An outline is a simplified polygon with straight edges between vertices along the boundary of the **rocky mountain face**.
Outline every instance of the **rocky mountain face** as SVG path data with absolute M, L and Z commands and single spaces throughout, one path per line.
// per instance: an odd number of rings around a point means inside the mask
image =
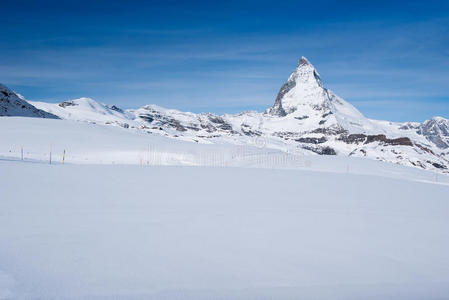
M 123 110 L 115 106 L 108 106 L 87 98 L 66 101 L 59 104 L 53 104 L 41 102 L 30 102 L 36 107 L 58 116 L 63 119 L 67 119 L 119 126 L 133 130 L 143 130 L 149 132 L 201 143 L 231 143 L 244 145 L 250 143 L 265 147 L 293 151 L 298 154 L 341 155 L 363 157 L 410 166 L 449 172 L 449 120 L 437 117 L 422 123 L 397 123 L 367 119 L 353 106 L 325 87 L 318 72 L 306 58 L 302 56 L 297 67 L 280 90 L 272 107 L 261 113 L 253 111 L 232 115 L 198 114 L 163 108 L 155 105 L 149 105 L 133 110 Z
M 21 116 L 28 117 L 51 118 L 58 118 L 58 117 L 45 111 L 38 109 L 26 101 L 21 95 L 17 94 L 4 85 L 0 84 L 0 116 Z
M 441 149 L 445 149 L 449 148 L 449 120 L 445 119 L 441 117 L 435 117 L 430 120 L 426 121 L 417 128 L 417 133 L 423 135 L 430 141 L 434 143 L 437 147 Z
M 314 112 L 319 111 L 330 111 L 329 95 L 322 85 L 320 75 L 305 57 L 302 57 L 299 62 L 297 68 L 290 76 L 285 84 L 281 88 L 277 96 L 273 107 L 267 110 L 267 113 L 274 116 L 283 117 L 294 112 L 299 111 L 302 113 L 306 110 Z

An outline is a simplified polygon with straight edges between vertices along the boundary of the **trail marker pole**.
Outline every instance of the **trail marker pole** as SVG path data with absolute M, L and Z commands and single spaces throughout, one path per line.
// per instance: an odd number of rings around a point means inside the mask
M 23 159 L 23 145 L 21 148 L 21 159 L 23 162 L 24 157 Z
M 49 161 L 50 166 L 52 162 L 52 146 L 50 143 L 50 150 Z
M 62 163 L 63 165 L 65 161 L 65 157 L 66 151 L 64 148 L 63 155 Z

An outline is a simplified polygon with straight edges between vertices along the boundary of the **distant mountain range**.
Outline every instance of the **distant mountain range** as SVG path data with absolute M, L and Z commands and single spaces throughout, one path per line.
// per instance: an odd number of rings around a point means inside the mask
M 239 113 L 235 115 L 227 114 L 220 116 L 209 113 L 198 114 L 163 108 L 155 105 L 148 105 L 137 109 L 123 110 L 118 107 L 101 104 L 92 99 L 84 98 L 67 101 L 57 104 L 30 101 L 0 84 L 0 116 L 16 116 L 64 119 L 123 127 L 132 130 L 139 130 L 200 143 L 228 143 L 241 145 L 251 143 L 257 146 L 292 151 L 302 154 L 341 155 L 372 158 L 378 160 L 449 173 L 449 120 L 441 117 L 435 117 L 422 123 L 411 122 L 401 123 L 368 119 L 353 106 L 323 86 L 319 73 L 306 58 L 302 56 L 297 67 L 280 90 L 272 107 L 261 113 L 253 111 Z

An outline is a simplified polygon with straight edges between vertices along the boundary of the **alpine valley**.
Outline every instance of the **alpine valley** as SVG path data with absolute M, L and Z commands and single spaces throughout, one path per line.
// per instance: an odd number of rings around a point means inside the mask
M 15 116 L 45 118 L 52 118 L 123 127 L 128 130 L 157 134 L 194 143 L 242 145 L 247 144 L 304 155 L 332 155 L 361 157 L 447 173 L 449 168 L 449 120 L 441 117 L 435 117 L 422 123 L 411 122 L 400 123 L 368 119 L 353 106 L 325 87 L 318 72 L 306 58 L 302 56 L 297 67 L 280 89 L 273 105 L 264 112 L 249 111 L 234 115 L 226 114 L 221 116 L 210 113 L 198 114 L 163 108 L 155 105 L 149 105 L 136 109 L 124 110 L 114 105 L 106 105 L 89 98 L 82 98 L 62 102 L 58 104 L 42 102 L 28 101 L 21 95 L 0 84 L 0 116 Z

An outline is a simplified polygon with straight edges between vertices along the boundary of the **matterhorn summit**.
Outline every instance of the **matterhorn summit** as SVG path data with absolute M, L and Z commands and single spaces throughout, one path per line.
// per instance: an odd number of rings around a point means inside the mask
M 299 61 L 297 68 L 290 76 L 285 84 L 281 88 L 274 103 L 273 107 L 268 110 L 268 113 L 275 116 L 285 116 L 294 112 L 301 108 L 301 106 L 308 105 L 324 105 L 326 96 L 325 91 L 322 86 L 320 75 L 311 63 L 303 56 Z
M 347 130 L 351 132 L 365 133 L 373 127 L 367 119 L 353 106 L 335 94 L 330 90 L 324 87 L 319 73 L 306 57 L 302 57 L 299 62 L 297 67 L 290 76 L 287 81 L 281 88 L 276 98 L 274 105 L 265 112 L 270 116 L 293 118 L 301 120 L 305 128 L 310 128 L 325 127 L 330 130 L 337 131 Z

